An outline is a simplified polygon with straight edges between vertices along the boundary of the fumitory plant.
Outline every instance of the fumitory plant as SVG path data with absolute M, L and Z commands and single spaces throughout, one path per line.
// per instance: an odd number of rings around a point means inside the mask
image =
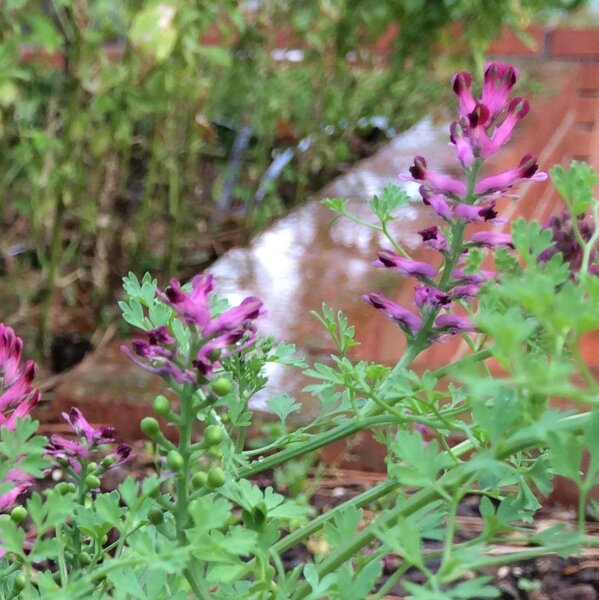
M 291 346 L 258 336 L 258 319 L 266 317 L 262 302 L 251 295 L 233 307 L 216 295 L 213 275 L 201 274 L 185 284 L 173 278 L 163 291 L 150 275 L 125 277 L 124 319 L 143 333 L 122 349 L 139 366 L 164 379 L 170 389 L 153 400 L 154 415 L 139 424 L 155 455 L 156 474 L 128 479 L 111 492 L 102 488 L 103 473 L 130 458 L 131 448 L 124 443 L 113 447 L 115 430 L 90 424 L 76 407 L 64 416 L 74 435 L 42 438 L 30 416 L 40 396 L 33 386 L 34 364 L 20 364 L 21 342 L 8 326 L 0 329 L 0 512 L 0 592 L 3 598 L 302 599 L 382 599 L 397 583 L 416 600 L 445 600 L 499 597 L 488 568 L 550 553 L 569 554 L 599 543 L 585 532 L 585 517 L 590 490 L 599 483 L 599 384 L 580 353 L 582 336 L 599 328 L 599 283 L 596 260 L 598 205 L 592 190 L 599 176 L 584 163 L 552 169 L 551 175 L 567 209 L 544 226 L 520 219 L 511 224 L 511 233 L 499 230 L 500 200 L 515 198 L 519 183 L 547 179 L 529 153 L 513 168 L 497 174 L 488 173 L 485 161 L 499 151 L 529 109 L 528 101 L 511 95 L 518 78 L 517 68 L 494 62 L 485 68 L 480 96 L 469 73 L 457 73 L 452 80 L 459 112 L 449 134 L 464 176 L 457 178 L 432 170 L 420 155 L 402 179 L 418 182 L 420 197 L 438 223 L 419 232 L 430 261 L 417 260 L 390 235 L 389 224 L 411 200 L 399 187 L 390 186 L 369 203 L 376 220 L 368 223 L 349 213 L 342 199 L 325 201 L 339 216 L 360 221 L 387 240 L 373 265 L 415 280 L 412 306 L 402 306 L 378 290 L 365 293 L 364 300 L 397 324 L 406 348 L 395 366 L 353 360 L 354 329 L 344 315 L 325 305 L 318 317 L 339 351 L 325 364 L 305 365 Z M 370 429 L 387 450 L 387 479 L 319 515 L 303 499 L 292 499 L 254 476 L 272 472 L 329 444 Z M 302 369 L 312 381 L 307 389 L 320 400 L 321 412 L 310 423 L 292 428 L 286 421 L 301 405 L 288 395 L 270 397 L 266 403 L 281 424 L 259 448 L 245 443 L 253 415 L 250 401 L 266 387 L 265 365 L 271 361 Z M 531 526 L 556 473 L 573 480 L 579 488 L 578 526 L 560 524 L 541 531 Z M 470 352 L 435 370 L 415 369 L 414 359 L 453 335 L 463 337 Z M 464 496 L 476 497 L 483 526 L 479 534 L 461 538 L 457 513 Z M 324 550 L 297 565 L 285 564 L 284 553 L 315 538 Z M 494 555 L 491 548 L 507 538 L 522 550 Z M 561 410 L 552 404 L 552 398 L 567 399 L 581 411 Z M 382 578 L 389 557 L 400 558 L 399 567 Z M 421 572 L 421 585 L 405 577 L 408 570 Z

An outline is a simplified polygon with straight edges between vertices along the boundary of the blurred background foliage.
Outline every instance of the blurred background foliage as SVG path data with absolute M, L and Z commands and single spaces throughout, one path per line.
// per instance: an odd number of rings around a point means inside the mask
M 481 61 L 485 48 L 506 25 L 519 31 L 531 21 L 583 3 L 564 0 L 507 0 L 499 2 L 472 0 L 259 0 L 247 2 L 196 0 L 3 0 L 0 4 L 0 189 L 2 319 L 36 327 L 40 350 L 46 348 L 50 332 L 71 329 L 93 331 L 115 284 L 125 272 L 151 269 L 166 275 L 202 269 L 230 244 L 242 242 L 245 235 L 300 201 L 347 163 L 370 152 L 378 141 L 429 112 L 441 93 L 438 85 L 454 68 Z

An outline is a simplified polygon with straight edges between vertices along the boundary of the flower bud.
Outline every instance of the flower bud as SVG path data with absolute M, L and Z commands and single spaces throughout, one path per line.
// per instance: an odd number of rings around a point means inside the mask
M 95 489 L 99 488 L 101 483 L 99 478 L 97 476 L 90 474 L 85 479 L 85 485 L 86 485 L 88 489 Z
M 177 472 L 181 470 L 184 464 L 184 460 L 182 456 L 179 452 L 175 450 L 170 450 L 167 455 L 167 465 L 172 471 Z
M 226 378 L 222 377 L 212 381 L 211 386 L 212 391 L 219 396 L 222 397 L 230 393 L 232 389 L 232 385 L 230 380 Z
M 220 487 L 225 483 L 226 479 L 225 473 L 222 468 L 218 467 L 213 467 L 208 471 L 207 482 L 208 487 L 214 489 Z
M 156 436 L 160 431 L 160 427 L 158 422 L 155 418 L 151 417 L 144 417 L 140 423 L 140 427 L 141 431 L 150 437 Z
M 164 517 L 163 510 L 158 507 L 151 507 L 148 512 L 148 519 L 150 523 L 156 526 L 161 525 L 164 521 Z
M 28 514 L 27 510 L 21 506 L 17 506 L 11 510 L 10 516 L 11 520 L 17 525 L 24 521 L 27 518 Z
M 199 471 L 193 475 L 191 482 L 193 489 L 196 490 L 201 488 L 207 485 L 208 478 L 207 474 L 203 471 Z
M 153 402 L 153 408 L 155 413 L 159 416 L 163 417 L 167 417 L 170 411 L 170 403 L 168 399 L 163 395 L 157 395 Z
M 221 427 L 217 425 L 210 425 L 205 429 L 203 438 L 205 445 L 208 447 L 214 446 L 219 444 L 223 441 L 224 437 L 224 433 Z

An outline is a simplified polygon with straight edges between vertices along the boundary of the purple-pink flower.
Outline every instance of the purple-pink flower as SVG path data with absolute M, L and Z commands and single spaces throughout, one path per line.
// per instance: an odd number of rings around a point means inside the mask
M 536 157 L 532 154 L 527 154 L 521 160 L 517 168 L 510 169 L 495 175 L 483 178 L 476 184 L 475 189 L 476 193 L 482 196 L 498 192 L 504 192 L 515 185 L 523 182 L 527 180 L 544 181 L 547 179 L 547 174 L 539 171 Z
M 378 260 L 373 263 L 374 266 L 394 269 L 401 274 L 423 278 L 433 278 L 436 274 L 436 268 L 429 264 L 424 262 L 401 257 L 392 250 L 381 250 L 378 255 Z
M 422 320 L 415 314 L 392 301 L 380 292 L 376 291 L 368 294 L 363 297 L 365 301 L 375 308 L 381 311 L 384 316 L 394 321 L 408 333 L 413 335 L 419 331 L 422 325 Z
M 472 234 L 470 241 L 476 244 L 487 247 L 506 246 L 513 248 L 512 238 L 510 234 L 486 231 L 480 231 Z
M 58 434 L 52 434 L 46 450 L 47 454 L 61 463 L 69 465 L 76 473 L 81 472 L 81 461 L 90 459 L 93 453 L 101 447 L 114 441 L 116 431 L 113 427 L 103 426 L 95 429 L 77 408 L 71 408 L 69 413 L 62 412 L 62 416 L 72 429 L 76 437 L 72 439 Z M 119 444 L 115 453 L 107 456 L 114 456 L 115 460 L 110 460 L 109 466 L 122 463 L 130 457 L 131 447 L 127 444 Z
M 455 196 L 459 197 L 464 195 L 467 191 L 466 184 L 461 181 L 444 174 L 428 169 L 426 160 L 420 156 L 414 158 L 414 165 L 409 168 L 409 174 L 400 175 L 400 180 L 422 182 L 435 194 L 442 194 Z
M 447 313 L 437 317 L 435 321 L 435 327 L 445 333 L 453 333 L 451 334 L 470 332 L 475 331 L 476 329 L 471 321 L 468 317 Z
M 139 339 L 131 341 L 131 348 L 123 346 L 122 351 L 137 364 L 146 370 L 178 384 L 198 384 L 198 373 L 202 380 L 210 375 L 221 359 L 241 351 L 255 342 L 256 329 L 253 322 L 264 313 L 262 300 L 252 296 L 246 298 L 237 306 L 232 307 L 218 315 L 212 317 L 209 295 L 214 287 L 213 275 L 203 274 L 192 278 L 190 291 L 185 290 L 177 279 L 172 279 L 164 292 L 157 290 L 156 295 L 160 300 L 172 308 L 183 322 L 195 332 L 197 339 L 195 356 L 182 353 L 172 332 L 164 325 L 146 333 L 147 340 Z
M 512 65 L 496 62 L 491 62 L 485 67 L 482 91 L 482 102 L 489 110 L 491 117 L 494 117 L 503 110 L 509 97 L 511 90 L 516 83 L 519 77 L 519 72 L 517 68 Z

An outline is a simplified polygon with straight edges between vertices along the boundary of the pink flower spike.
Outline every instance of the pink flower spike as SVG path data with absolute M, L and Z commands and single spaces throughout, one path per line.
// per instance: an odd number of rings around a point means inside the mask
M 468 317 L 448 313 L 440 316 L 435 320 L 435 326 L 445 332 L 453 334 L 476 331 L 476 329 Z
M 486 67 L 484 73 L 484 79 L 482 91 L 482 101 L 488 108 L 490 113 L 492 119 L 503 110 L 507 102 L 511 90 L 518 80 L 519 72 L 517 68 L 511 65 L 497 62 L 491 62 Z
M 445 199 L 440 195 L 431 193 L 425 186 L 420 186 L 420 192 L 425 205 L 431 206 L 437 215 L 447 221 L 451 221 L 452 217 L 451 208 Z
M 467 137 L 463 127 L 455 120 L 450 127 L 450 142 L 455 146 L 457 158 L 465 169 L 466 168 L 471 167 L 474 161 L 474 155 L 472 146 L 470 141 Z
M 483 246 L 488 247 L 503 246 L 514 247 L 511 238 L 510 234 L 501 233 L 495 232 L 484 231 L 480 232 L 476 232 L 471 236 L 470 241 Z
M 466 184 L 445 174 L 429 170 L 425 159 L 420 156 L 416 156 L 414 160 L 414 165 L 408 169 L 414 181 L 420 181 L 426 184 L 434 193 L 452 195 L 459 197 L 465 195 L 467 188 Z
M 12 328 L 0 322 L 0 379 L 2 379 L 5 388 L 11 385 L 19 378 L 20 373 L 19 368 L 22 352 L 22 340 L 17 336 Z
M 378 310 L 380 310 L 385 317 L 391 319 L 401 327 L 405 331 L 413 335 L 419 331 L 422 325 L 422 319 L 410 311 L 393 302 L 380 292 L 376 291 L 362 297 L 366 302 Z
M 452 78 L 450 82 L 458 100 L 458 112 L 461 117 L 465 117 L 474 109 L 475 103 L 471 90 L 472 80 L 471 74 L 465 71 L 456 73 Z
M 433 278 L 436 274 L 436 269 L 430 264 L 401 257 L 391 250 L 381 250 L 378 255 L 378 260 L 373 263 L 374 266 L 394 269 L 402 275 L 429 278 Z
M 543 181 L 547 180 L 547 174 L 543 172 L 538 172 L 538 166 L 535 155 L 531 154 L 527 154 L 521 160 L 517 168 L 511 169 L 498 174 L 481 179 L 475 186 L 475 192 L 480 195 L 484 195 L 497 192 L 505 192 L 511 187 L 526 180 Z

